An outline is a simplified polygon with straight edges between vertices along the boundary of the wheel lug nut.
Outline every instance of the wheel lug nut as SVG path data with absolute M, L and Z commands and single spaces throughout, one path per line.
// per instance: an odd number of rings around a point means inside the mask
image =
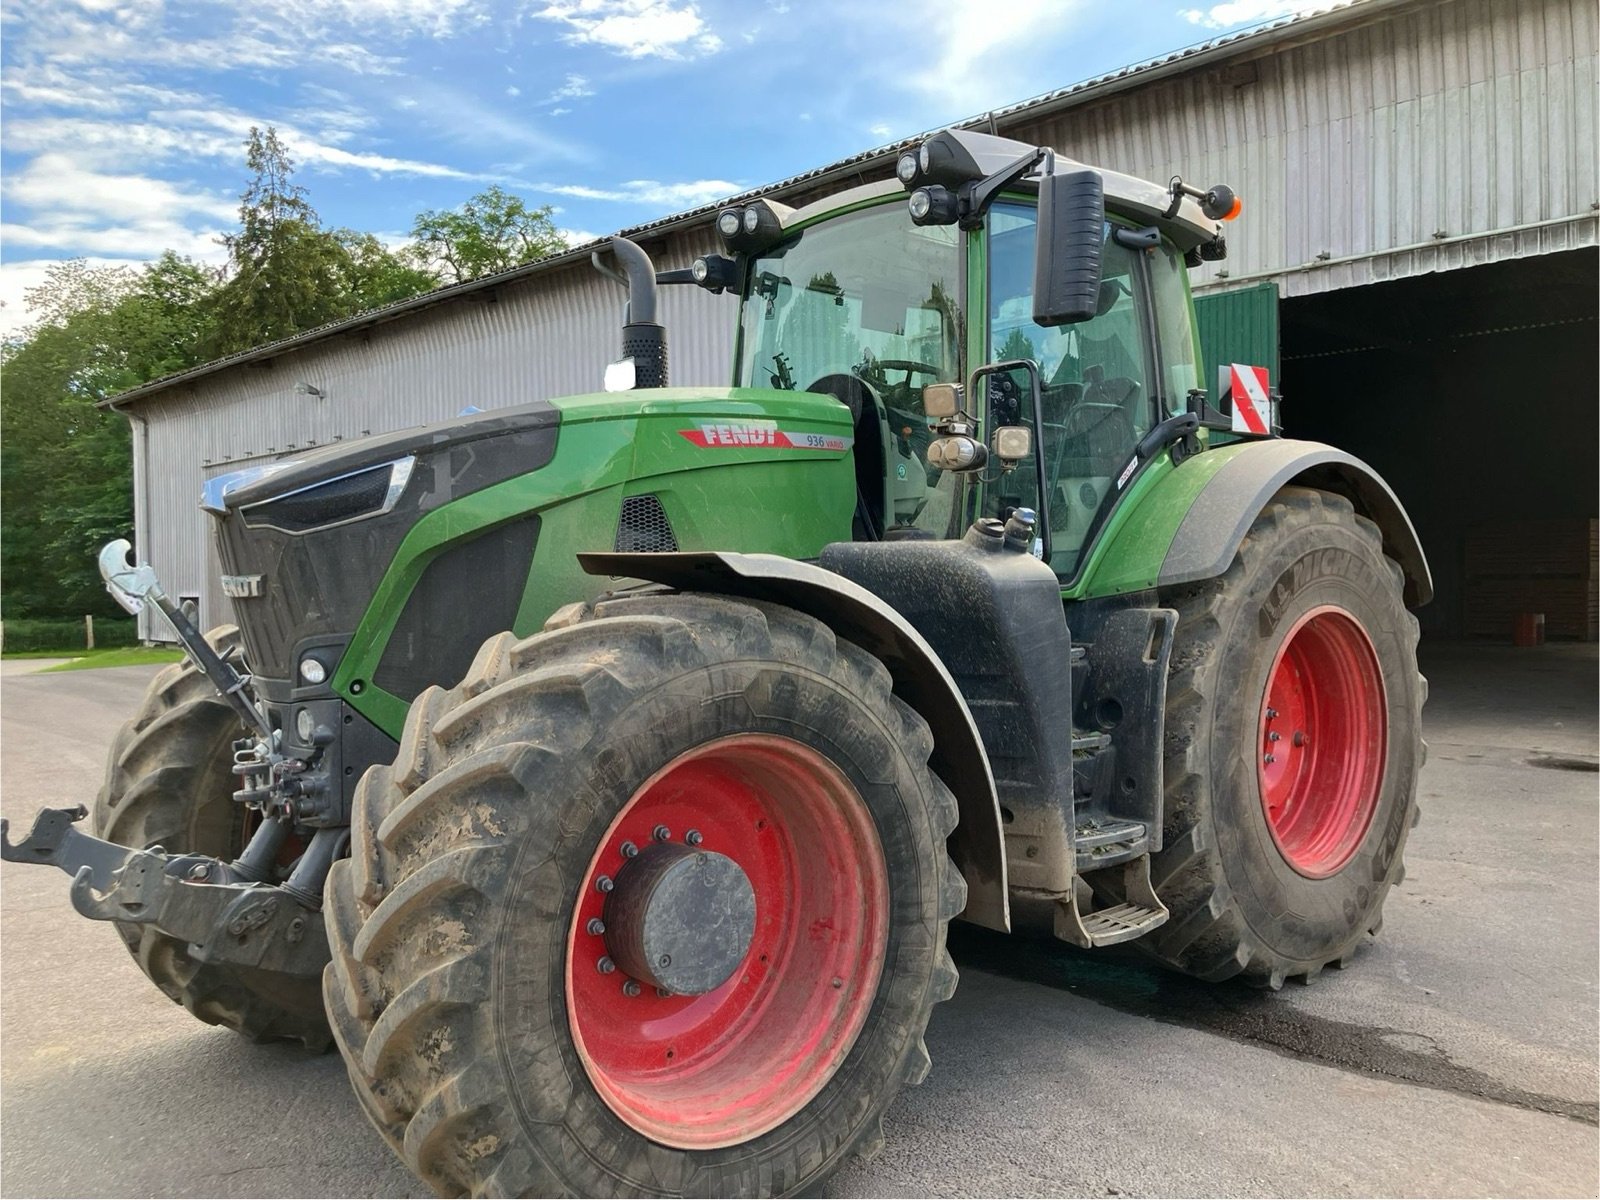
M 1266 711 L 1266 715 L 1268 719 L 1276 719 L 1279 714 L 1277 710 L 1269 707 Z
M 597 962 L 597 970 L 604 975 L 608 975 L 612 973 L 617 969 L 612 959 L 606 956 L 602 956 Z
M 1269 741 L 1274 742 L 1281 740 L 1281 736 L 1277 731 L 1273 731 L 1268 734 Z
M 1264 762 L 1269 765 L 1275 763 L 1276 760 L 1274 755 L 1270 753 L 1264 754 Z
M 603 875 L 597 878 L 595 886 L 597 890 L 602 893 L 608 893 L 612 891 L 614 887 L 614 881 L 608 876 Z
M 703 836 L 698 830 L 690 829 L 685 837 L 685 842 L 691 846 L 699 846 L 703 841 Z
M 669 998 L 672 994 L 669 989 L 658 986 L 655 989 L 656 995 L 660 998 Z
M 655 841 L 662 842 L 669 840 L 671 835 L 670 830 L 665 824 L 654 826 L 652 836 Z
M 632 841 L 624 841 L 620 847 L 620 852 L 624 858 L 630 858 L 635 857 L 638 853 L 638 848 Z
M 587 932 L 591 935 L 598 936 L 604 934 L 606 927 L 604 921 L 600 918 L 597 917 L 589 919 L 586 926 Z
M 623 983 L 622 988 L 623 994 L 630 997 L 635 997 L 639 995 L 641 991 L 640 985 L 636 981 L 629 979 Z

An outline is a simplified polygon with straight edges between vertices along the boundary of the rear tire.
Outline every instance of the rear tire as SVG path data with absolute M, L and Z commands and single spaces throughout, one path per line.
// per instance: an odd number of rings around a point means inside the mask
M 773 1195 L 814 1186 L 853 1154 L 870 1154 L 881 1142 L 881 1116 L 902 1085 L 921 1083 L 930 1066 L 922 1036 L 933 1004 L 952 995 L 957 975 L 945 949 L 946 924 L 964 904 L 965 886 L 945 850 L 956 802 L 926 765 L 933 743 L 926 724 L 894 696 L 883 664 L 808 617 L 780 607 L 692 595 L 654 593 L 563 609 L 540 635 L 491 639 L 456 689 L 429 688 L 412 706 L 395 766 L 370 769 L 357 792 L 350 859 L 334 864 L 325 908 L 333 960 L 325 974 L 326 1003 L 355 1088 L 369 1117 L 410 1167 L 441 1195 Z M 759 820 L 734 821 L 740 805 L 781 794 L 775 776 L 752 775 L 732 789 L 663 786 L 731 746 L 793 753 L 836 781 L 830 794 L 871 853 L 853 860 L 844 849 L 787 857 L 791 890 L 819 885 L 843 923 L 796 920 L 797 935 L 757 965 L 762 926 L 724 986 L 686 997 L 629 989 L 626 970 L 606 971 L 597 869 L 615 873 L 621 897 L 630 860 L 623 837 L 642 846 L 698 844 L 681 825 L 700 822 L 705 850 L 726 851 L 747 869 L 760 915 L 784 910 L 766 891 L 756 859 L 797 844 Z M 881 870 L 881 919 L 868 970 L 842 965 L 767 988 L 788 955 L 847 941 L 850 914 L 873 911 L 874 872 Z M 797 1053 L 784 998 L 819 994 L 834 1013 L 855 1013 L 853 1029 L 831 1016 L 807 1027 L 818 1039 Z M 794 1104 L 771 1087 L 758 1099 L 748 1085 L 781 1075 L 783 1059 L 827 1058 L 826 1071 L 790 1074 Z M 700 1059 L 692 1043 L 717 1003 L 754 988 Z M 828 873 L 830 860 L 863 865 L 860 882 Z M 636 1044 L 616 1044 L 634 1011 Z M 722 1071 L 736 1054 L 753 1070 Z
M 137 713 L 116 733 L 108 759 L 106 780 L 90 811 L 94 834 L 117 844 L 144 849 L 159 845 L 171 854 L 196 853 L 231 861 L 244 846 L 244 808 L 233 800 L 232 743 L 247 732 L 204 674 L 187 661 L 164 668 L 151 683 Z M 325 1049 L 330 1039 L 317 977 L 296 978 L 225 965 L 199 963 L 189 956 L 186 945 L 150 926 L 117 922 L 115 927 L 142 970 L 167 996 L 205 1023 L 227 1027 L 254 1041 L 296 1040 L 315 1050 Z M 220 626 L 205 636 L 219 654 L 237 654 L 241 644 L 236 626 Z
M 1326 965 L 1343 965 L 1367 932 L 1377 933 L 1388 889 L 1403 877 L 1402 851 L 1417 817 L 1416 778 L 1425 756 L 1419 726 L 1427 684 L 1417 670 L 1418 621 L 1403 606 L 1401 568 L 1383 553 L 1380 531 L 1341 496 L 1300 487 L 1281 490 L 1253 524 L 1228 571 L 1216 579 L 1164 591 L 1162 601 L 1180 612 L 1170 670 L 1166 726 L 1164 849 L 1152 858 L 1152 880 L 1172 917 L 1140 947 L 1179 971 L 1212 981 L 1238 976 L 1276 988 L 1288 977 L 1314 978 Z

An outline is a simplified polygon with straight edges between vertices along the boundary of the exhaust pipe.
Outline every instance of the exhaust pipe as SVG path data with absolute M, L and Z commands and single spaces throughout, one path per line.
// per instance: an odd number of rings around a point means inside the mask
M 656 321 L 657 293 L 656 273 L 652 261 L 642 248 L 625 238 L 615 237 L 611 239 L 611 252 L 625 273 L 629 292 L 627 318 L 623 328 L 622 357 L 634 359 L 635 388 L 659 388 L 668 385 L 668 354 L 665 328 Z

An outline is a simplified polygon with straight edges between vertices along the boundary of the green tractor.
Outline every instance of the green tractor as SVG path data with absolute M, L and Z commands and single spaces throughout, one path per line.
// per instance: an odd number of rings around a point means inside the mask
M 1144 182 L 1002 138 L 947 130 L 900 159 L 896 175 L 797 210 L 763 200 L 717 214 L 724 252 L 659 276 L 642 250 L 619 237 L 599 266 L 629 285 L 623 349 L 602 393 L 534 403 L 340 445 L 213 480 L 204 493 L 239 624 L 204 635 L 120 541 L 101 553 L 107 584 L 130 608 L 159 607 L 191 657 L 161 674 L 112 747 L 106 783 L 91 809 L 46 810 L 6 858 L 61 866 L 81 914 L 114 922 L 149 978 L 198 1017 L 253 1038 L 337 1044 L 365 1113 L 408 1165 L 442 1195 L 786 1194 L 812 1189 L 851 1156 L 873 1153 L 894 1095 L 928 1075 L 925 1025 L 958 983 L 945 938 L 953 918 L 1002 931 L 1040 930 L 1083 948 L 1129 942 L 1178 972 L 1276 986 L 1350 959 L 1400 876 L 1423 754 L 1415 608 L 1432 594 L 1422 550 L 1400 503 L 1373 471 L 1335 448 L 1276 437 L 1275 398 L 1248 366 L 1221 370 L 1229 395 L 1204 391 L 1186 269 L 1223 254 L 1231 191 Z M 733 292 L 739 313 L 734 387 L 669 388 L 657 283 Z

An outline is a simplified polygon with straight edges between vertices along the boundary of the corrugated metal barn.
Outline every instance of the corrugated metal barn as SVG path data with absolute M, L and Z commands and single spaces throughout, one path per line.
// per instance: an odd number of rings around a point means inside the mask
M 1329 441 L 1365 458 L 1386 475 L 1410 510 L 1433 564 L 1439 596 L 1423 617 L 1432 634 L 1508 636 L 1514 612 L 1546 606 L 1550 633 L 1592 637 L 1595 587 L 1590 555 L 1597 482 L 1597 16 L 1593 0 L 1367 0 L 1204 45 L 976 118 L 966 125 L 1052 146 L 1077 159 L 1148 178 L 1230 183 L 1245 200 L 1245 217 L 1230 229 L 1228 260 L 1192 272 L 1210 326 L 1208 349 L 1233 330 L 1259 346 L 1277 338 L 1286 433 Z M 198 498 L 206 477 L 317 445 L 548 396 L 595 390 L 618 345 L 621 289 L 594 271 L 588 248 L 436 293 L 146 386 L 114 401 L 133 423 L 138 548 L 175 593 L 196 598 L 208 625 L 230 618 Z M 734 303 L 690 287 L 662 292 L 675 384 L 728 382 Z M 891 173 L 896 154 L 912 141 L 878 149 L 756 192 L 795 205 Z M 714 249 L 711 206 L 629 231 L 667 269 Z M 1544 557 L 1517 547 L 1560 545 Z

